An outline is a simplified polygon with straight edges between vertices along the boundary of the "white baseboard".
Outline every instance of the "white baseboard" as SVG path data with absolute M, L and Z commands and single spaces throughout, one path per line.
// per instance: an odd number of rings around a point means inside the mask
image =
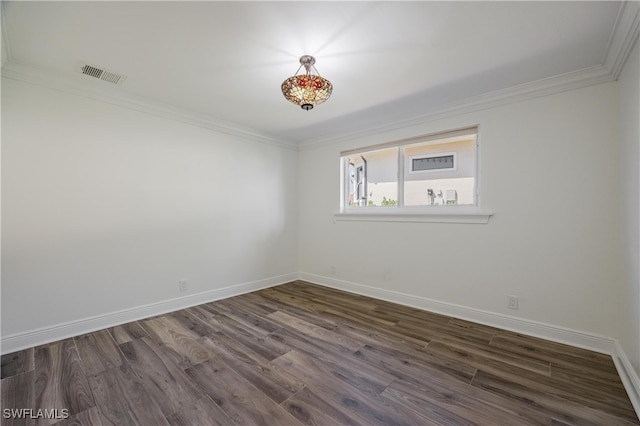
M 231 286 L 137 307 L 8 336 L 3 336 L 0 342 L 0 353 L 4 354 L 95 331 L 197 305 L 275 286 L 299 279 L 324 286 L 359 294 L 487 325 L 611 355 L 636 412 L 640 415 L 640 379 L 620 344 L 614 339 L 544 323 L 503 315 L 394 291 L 308 273 L 289 273 L 283 275 Z
M 300 279 L 313 283 L 359 294 L 449 316 L 549 340 L 602 353 L 613 354 L 614 350 L 615 339 L 605 337 L 544 323 L 476 309 L 385 289 L 377 288 L 361 284 L 308 273 L 300 273 Z
M 640 378 L 631 363 L 619 342 L 616 341 L 614 351 L 612 355 L 615 364 L 621 379 L 624 385 L 628 395 L 635 410 L 640 418 Z
M 71 337 L 162 314 L 197 305 L 246 293 L 286 283 L 298 279 L 298 273 L 289 273 L 283 275 L 235 285 L 150 304 L 78 320 L 7 336 L 2 336 L 0 343 L 0 353 L 5 354 Z
M 499 328 L 548 340 L 611 355 L 629 397 L 636 412 L 640 418 L 640 378 L 617 340 L 610 338 L 554 325 L 485 311 L 385 289 L 377 288 L 361 284 L 313 274 L 300 272 L 299 279 L 316 284 L 421 309 Z

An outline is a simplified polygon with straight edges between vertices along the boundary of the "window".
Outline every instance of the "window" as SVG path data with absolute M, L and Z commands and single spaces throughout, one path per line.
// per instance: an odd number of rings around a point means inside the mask
M 374 150 L 343 157 L 343 161 L 348 168 L 348 187 L 346 205 L 350 207 L 369 207 L 385 205 L 396 202 L 398 197 L 398 155 L 397 148 Z
M 456 170 L 455 161 L 456 153 L 449 154 L 423 155 L 411 158 L 411 171 L 414 172 L 449 169 L 452 170 Z
M 438 206 L 477 206 L 477 172 L 476 161 L 478 128 L 473 127 L 347 151 L 341 152 L 341 162 L 343 181 L 341 208 L 342 213 L 408 211 L 415 213 L 417 207 L 425 207 L 419 212 L 426 213 L 437 211 Z

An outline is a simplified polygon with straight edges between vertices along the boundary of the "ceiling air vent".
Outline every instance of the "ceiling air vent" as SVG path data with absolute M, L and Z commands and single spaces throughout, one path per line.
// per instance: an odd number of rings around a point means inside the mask
M 85 75 L 105 81 L 110 83 L 117 84 L 121 85 L 126 78 L 126 76 L 105 70 L 88 64 L 85 64 L 80 66 L 80 72 Z

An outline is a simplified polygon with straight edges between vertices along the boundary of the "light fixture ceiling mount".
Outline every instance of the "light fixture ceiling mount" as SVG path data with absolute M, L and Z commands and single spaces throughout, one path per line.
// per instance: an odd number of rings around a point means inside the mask
M 285 80 L 281 85 L 281 89 L 286 99 L 306 110 L 310 110 L 316 105 L 323 103 L 330 97 L 333 87 L 331 82 L 320 76 L 315 66 L 315 57 L 308 55 L 303 55 L 299 60 L 301 65 L 295 75 Z M 305 69 L 305 74 L 297 74 L 303 66 Z

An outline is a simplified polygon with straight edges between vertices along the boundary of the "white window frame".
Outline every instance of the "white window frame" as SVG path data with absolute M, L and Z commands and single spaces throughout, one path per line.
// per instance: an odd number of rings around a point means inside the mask
M 479 125 L 464 128 L 431 134 L 398 141 L 344 151 L 340 153 L 340 211 L 334 215 L 334 221 L 370 221 L 464 223 L 487 223 L 493 213 L 481 210 L 479 192 Z M 475 135 L 474 197 L 475 201 L 474 205 L 415 206 L 404 206 L 404 176 L 405 160 L 403 147 L 433 141 L 434 143 L 455 137 Z M 377 207 L 357 206 L 348 206 L 349 191 L 348 166 L 347 156 L 375 151 L 396 147 L 398 151 L 398 206 Z M 448 151 L 441 153 L 432 153 L 410 157 L 417 158 L 435 157 L 454 154 L 454 167 L 457 167 L 457 153 Z M 409 173 L 426 173 L 451 171 L 454 169 L 437 169 L 433 170 L 414 171 L 409 169 Z

